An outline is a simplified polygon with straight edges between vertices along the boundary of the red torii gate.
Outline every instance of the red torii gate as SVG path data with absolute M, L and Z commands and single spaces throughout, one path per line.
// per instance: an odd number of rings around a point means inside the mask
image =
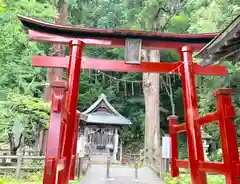
M 237 142 L 235 129 L 233 123 L 229 118 L 234 117 L 234 110 L 231 104 L 230 90 L 226 89 L 221 89 L 216 92 L 219 110 L 214 114 L 210 114 L 200 118 L 198 114 L 197 103 L 195 80 L 195 75 L 218 75 L 222 76 L 227 75 L 227 71 L 225 67 L 221 66 L 210 66 L 203 68 L 192 60 L 192 51 L 200 49 L 216 36 L 216 34 L 194 34 L 196 35 L 184 34 L 156 33 L 140 31 L 114 30 L 90 29 L 56 25 L 47 23 L 23 16 L 18 17 L 28 31 L 29 36 L 32 40 L 53 43 L 69 44 L 70 48 L 70 57 L 61 57 L 33 56 L 33 66 L 38 67 L 44 67 L 67 68 L 68 72 L 67 81 L 58 80 L 51 84 L 53 91 L 50 124 L 46 155 L 43 184 L 67 184 L 69 180 L 74 178 L 74 174 L 76 155 L 76 142 L 78 122 L 80 114 L 76 110 L 78 97 L 80 76 L 81 69 L 108 70 L 122 72 L 141 72 L 174 73 L 182 75 L 185 116 L 185 124 L 179 125 L 171 125 L 172 148 L 172 155 L 171 170 L 173 177 L 178 176 L 179 172 L 177 167 L 185 167 L 189 166 L 191 174 L 191 180 L 193 184 L 206 184 L 206 172 L 220 172 L 226 174 L 229 184 L 240 183 L 236 178 L 239 174 L 238 166 L 239 162 L 237 148 Z M 180 61 L 173 63 L 162 62 L 158 63 L 146 62 L 142 62 L 139 64 L 127 64 L 123 61 L 115 60 L 91 59 L 86 57 L 82 57 L 82 51 L 85 45 L 105 47 L 125 47 L 125 43 L 127 39 L 141 39 L 142 48 L 149 49 L 174 49 L 179 50 Z M 227 151 L 224 157 L 224 165 L 213 163 L 208 163 L 204 161 L 203 149 L 200 126 L 218 119 L 220 123 L 221 138 Z M 177 160 L 178 155 L 176 147 L 176 133 L 186 130 L 188 145 L 189 162 Z M 175 121 L 170 116 L 170 120 L 173 124 Z

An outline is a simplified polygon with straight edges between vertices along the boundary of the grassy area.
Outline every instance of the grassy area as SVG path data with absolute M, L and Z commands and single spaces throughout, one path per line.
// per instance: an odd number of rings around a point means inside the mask
M 168 173 L 163 175 L 164 181 L 168 184 L 190 184 L 190 175 L 188 174 L 181 174 L 179 178 L 171 178 L 170 174 Z M 225 177 L 222 175 L 208 175 L 207 178 L 207 183 L 210 184 L 225 184 Z
M 14 177 L 16 176 L 5 176 L 0 180 L 0 184 L 24 184 L 22 183 L 27 184 L 42 184 L 42 173 L 38 172 L 36 173 L 30 174 L 27 176 L 22 177 L 18 180 Z
M 41 172 L 37 172 L 37 173 L 30 174 L 26 176 L 20 178 L 19 180 L 15 179 L 15 176 L 7 176 L 1 177 L 0 182 L 0 184 L 42 184 L 42 180 L 43 174 Z M 80 179 L 73 181 L 70 182 L 70 184 L 79 184 L 82 178 L 82 176 Z
M 79 184 L 80 182 L 83 178 L 83 176 L 81 176 L 80 179 L 78 179 L 74 181 L 70 181 L 70 184 Z

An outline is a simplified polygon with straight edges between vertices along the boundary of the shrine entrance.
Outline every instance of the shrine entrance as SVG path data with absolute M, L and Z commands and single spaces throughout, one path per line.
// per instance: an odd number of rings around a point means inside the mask
M 96 102 L 95 102 L 86 110 L 81 113 L 87 117 L 87 118 L 81 121 L 80 125 L 81 133 L 82 131 L 82 136 L 85 141 L 91 148 L 92 160 L 96 159 L 107 160 L 110 151 L 112 151 L 112 155 L 111 159 L 113 163 L 117 161 L 117 155 L 119 152 L 120 143 L 119 130 L 121 126 L 131 125 L 132 124 L 130 120 L 124 117 L 108 102 L 107 97 L 103 94 L 101 94 Z M 111 147 L 112 150 L 109 150 L 108 147 Z
M 36 67 L 68 68 L 68 72 L 67 81 L 59 80 L 53 81 L 51 85 L 53 90 L 51 113 L 49 132 L 44 174 L 44 184 L 68 184 L 70 178 L 74 176 L 74 170 L 73 166 L 76 159 L 75 137 L 77 133 L 76 128 L 78 124 L 79 114 L 76 113 L 80 75 L 81 69 L 91 69 L 124 72 L 148 72 L 176 74 L 181 75 L 183 89 L 185 118 L 185 123 L 178 125 L 176 123 L 176 118 L 172 116 L 169 119 L 171 126 L 172 149 L 171 168 L 172 176 L 177 177 L 179 174 L 178 168 L 190 168 L 190 171 L 192 184 L 206 184 L 206 172 L 220 173 L 225 175 L 229 184 L 233 184 L 240 183 L 237 176 L 240 176 L 239 161 L 237 147 L 236 131 L 232 119 L 234 116 L 234 110 L 231 100 L 231 89 L 220 89 L 216 91 L 215 95 L 217 99 L 217 111 L 200 117 L 198 112 L 195 79 L 195 75 L 213 75 L 224 76 L 228 74 L 227 69 L 222 66 L 208 66 L 204 68 L 192 60 L 192 52 L 200 49 L 216 36 L 216 34 L 195 34 L 197 35 L 183 34 L 157 33 L 138 31 L 114 30 L 89 29 L 60 26 L 47 23 L 23 16 L 18 16 L 24 26 L 28 31 L 29 36 L 32 40 L 52 43 L 69 44 L 70 50 L 70 57 L 64 57 L 33 56 L 32 65 Z M 224 163 L 216 163 L 206 162 L 204 158 L 201 131 L 201 126 L 215 121 L 219 121 L 223 148 L 228 150 Z M 125 47 L 126 55 L 126 61 L 121 61 L 96 59 L 92 59 L 81 56 L 85 45 L 105 47 Z M 179 51 L 180 58 L 180 62 L 170 63 L 162 62 L 158 63 L 148 62 L 142 62 L 140 58 L 141 49 L 174 49 Z M 176 134 L 185 131 L 187 136 L 189 160 L 178 160 L 177 139 Z

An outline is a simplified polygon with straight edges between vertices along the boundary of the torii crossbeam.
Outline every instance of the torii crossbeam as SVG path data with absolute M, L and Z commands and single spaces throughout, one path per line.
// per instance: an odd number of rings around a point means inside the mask
M 18 16 L 28 33 L 31 40 L 53 43 L 70 44 L 70 57 L 61 57 L 33 56 L 32 65 L 36 67 L 67 68 L 68 72 L 67 81 L 55 81 L 51 84 L 53 91 L 51 113 L 50 123 L 45 164 L 44 177 L 43 184 L 67 184 L 70 178 L 74 179 L 74 170 L 76 155 L 76 142 L 78 119 L 76 111 L 80 83 L 79 82 L 81 69 L 87 69 L 102 70 L 124 72 L 144 72 L 167 73 L 177 73 L 181 75 L 182 79 L 184 101 L 185 119 L 185 126 L 188 142 L 188 148 L 189 160 L 188 164 L 190 168 L 192 184 L 206 184 L 206 173 L 198 168 L 198 161 L 204 162 L 201 134 L 199 126 L 196 126 L 195 120 L 199 118 L 197 106 L 197 101 L 195 81 L 195 75 L 216 75 L 223 76 L 227 75 L 227 69 L 223 66 L 210 66 L 203 68 L 192 60 L 192 51 L 200 49 L 216 36 L 216 33 L 208 34 L 197 34 L 193 35 L 189 34 L 160 33 L 141 31 L 93 29 L 70 27 L 51 24 L 23 16 Z M 86 57 L 82 57 L 82 51 L 85 45 L 104 47 L 126 47 L 126 44 L 129 39 L 136 39 L 141 46 L 138 48 L 151 49 L 174 49 L 179 51 L 180 61 L 173 63 L 162 62 L 158 63 L 146 62 L 142 62 L 135 64 L 127 64 L 125 61 L 115 60 L 91 59 Z

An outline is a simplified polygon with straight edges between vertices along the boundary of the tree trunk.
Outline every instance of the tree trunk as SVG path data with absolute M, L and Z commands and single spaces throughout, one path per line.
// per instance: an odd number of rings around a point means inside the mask
M 57 18 L 55 19 L 55 23 L 58 24 L 63 25 L 67 25 L 68 21 L 68 0 L 59 0 L 58 5 L 59 9 L 59 13 Z M 48 70 L 47 77 L 47 81 L 50 85 L 54 80 L 60 80 L 62 79 L 63 69 L 57 68 L 50 68 Z M 65 54 L 65 46 L 60 44 L 53 44 L 51 48 L 51 54 L 49 55 L 56 56 L 64 56 Z M 48 85 L 45 89 L 44 94 L 44 100 L 47 102 L 51 101 L 52 93 L 52 88 L 49 86 Z
M 13 133 L 9 133 L 8 135 L 10 146 L 10 151 L 11 155 L 17 155 L 17 151 L 21 145 L 21 142 L 23 134 L 20 135 L 18 142 L 15 142 L 14 135 Z M 11 162 L 15 163 L 16 161 L 17 163 L 17 159 L 11 159 Z
M 159 74 L 157 73 L 144 73 L 143 76 L 143 88 L 145 104 L 145 126 L 146 130 L 145 137 L 145 148 L 149 150 L 155 149 L 159 147 L 160 145 L 160 108 L 159 91 L 160 93 L 159 85 L 160 81 Z M 143 51 L 143 54 L 144 60 L 152 62 L 160 62 L 160 52 L 156 50 L 155 50 L 148 51 Z
M 10 149 L 11 155 L 16 155 L 17 154 L 17 150 L 18 150 L 21 144 L 22 137 L 22 133 L 20 136 L 18 142 L 15 142 L 14 135 L 13 133 L 9 133 L 8 136 L 9 137 Z

